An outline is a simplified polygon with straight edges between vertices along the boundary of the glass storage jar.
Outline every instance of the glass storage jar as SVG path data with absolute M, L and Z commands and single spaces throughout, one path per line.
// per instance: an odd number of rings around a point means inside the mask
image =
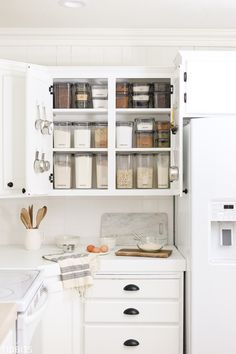
M 137 175 L 137 188 L 141 188 L 145 189 L 145 188 L 149 189 L 153 188 L 153 165 L 154 167 L 153 160 L 153 155 L 142 154 L 138 154 L 136 157 Z
M 161 189 L 169 188 L 169 168 L 170 160 L 169 153 L 164 152 L 157 154 L 157 187 Z
M 97 148 L 107 148 L 108 142 L 108 123 L 106 122 L 101 122 L 99 123 L 95 123 L 94 126 L 94 147 Z
M 117 154 L 117 162 L 116 160 L 117 165 L 116 169 L 117 169 L 116 173 L 117 181 L 117 188 L 120 189 L 132 189 L 133 187 L 134 181 L 133 162 L 133 156 L 130 154 Z
M 136 147 L 139 148 L 153 148 L 154 146 L 154 132 L 152 131 L 136 131 Z
M 97 181 L 96 185 L 98 189 L 107 189 L 108 187 L 108 161 L 107 154 L 102 153 L 96 155 L 96 181 Z
M 75 187 L 78 189 L 91 189 L 92 187 L 92 154 L 88 153 L 79 153 L 75 154 Z
M 70 83 L 60 82 L 58 83 L 54 83 L 53 88 L 53 107 L 57 109 L 66 109 L 71 107 L 71 85 Z
M 63 154 L 59 153 L 54 155 L 54 188 L 57 189 L 70 189 L 71 187 L 71 176 L 72 162 L 71 155 L 69 154 Z
M 69 122 L 54 122 L 53 140 L 54 144 L 54 148 L 70 148 L 71 146 L 71 130 L 72 124 Z
M 155 119 L 153 118 L 136 118 L 135 121 L 135 126 L 137 131 L 153 131 L 154 129 Z
M 86 83 L 80 82 L 75 84 L 75 104 L 76 108 L 82 109 L 85 108 L 90 108 L 90 87 L 89 83 Z
M 132 148 L 133 127 L 133 122 L 124 122 L 118 121 L 120 122 L 116 122 L 116 147 L 122 149 L 128 148 Z
M 74 138 L 74 147 L 77 148 L 90 148 L 91 146 L 91 123 L 89 122 L 75 122 L 74 124 L 73 122 Z

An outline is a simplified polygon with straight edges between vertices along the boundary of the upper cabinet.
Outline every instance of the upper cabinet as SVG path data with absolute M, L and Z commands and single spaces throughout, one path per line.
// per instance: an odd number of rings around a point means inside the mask
M 182 113 L 184 117 L 198 117 L 217 114 L 236 114 L 236 108 L 235 101 L 236 95 L 235 91 L 236 71 L 236 52 L 195 51 L 181 51 L 177 59 L 177 63 L 180 69 L 180 79 L 181 87 L 180 104 L 182 107 Z

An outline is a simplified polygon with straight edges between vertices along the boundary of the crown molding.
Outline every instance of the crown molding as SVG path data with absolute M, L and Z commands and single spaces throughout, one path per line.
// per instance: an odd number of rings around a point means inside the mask
M 155 46 L 195 46 L 227 47 L 231 48 L 236 47 L 236 29 L 156 29 L 138 29 L 94 28 L 6 28 L 0 28 L 0 46 L 30 46 L 34 45 L 41 46 L 48 46 L 52 45 L 65 46 L 71 45 L 86 46 L 131 46 L 142 46 L 146 47 Z

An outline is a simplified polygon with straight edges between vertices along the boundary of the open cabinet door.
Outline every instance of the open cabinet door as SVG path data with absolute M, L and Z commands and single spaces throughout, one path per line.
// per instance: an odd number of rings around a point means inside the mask
M 50 92 L 50 87 L 52 84 L 48 69 L 45 67 L 34 65 L 29 65 L 27 70 L 26 81 L 26 191 L 28 195 L 47 195 L 52 189 L 52 184 L 50 181 L 50 177 L 53 167 L 53 141 L 52 130 L 53 112 L 52 114 L 53 97 Z

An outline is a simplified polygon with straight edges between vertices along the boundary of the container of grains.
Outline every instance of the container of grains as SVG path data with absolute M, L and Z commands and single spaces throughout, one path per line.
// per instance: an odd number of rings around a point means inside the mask
M 116 171 L 117 177 L 117 188 L 120 189 L 131 189 L 133 188 L 134 180 L 133 182 L 134 177 L 133 166 L 133 155 L 129 154 L 117 154 L 117 173 Z
M 154 146 L 154 132 L 152 131 L 136 131 L 135 135 L 136 137 L 136 147 L 139 148 L 153 148 Z
M 153 118 L 136 118 L 135 121 L 135 126 L 137 131 L 153 131 L 154 129 L 155 119 Z
M 116 93 L 123 94 L 128 94 L 130 90 L 130 84 L 127 82 L 117 82 L 116 85 Z
M 94 147 L 97 148 L 107 148 L 108 142 L 108 126 L 107 122 L 101 122 L 94 124 Z
M 71 132 L 72 124 L 69 122 L 54 122 L 53 138 L 54 144 L 54 148 L 70 148 L 71 146 Z
M 108 161 L 107 154 L 103 153 L 96 155 L 96 182 L 97 180 L 96 187 L 99 189 L 107 189 L 108 187 Z
M 116 96 L 116 108 L 129 108 L 129 94 L 127 93 L 118 93 L 117 91 Z
M 92 188 L 92 154 L 90 153 L 77 153 L 79 154 L 75 154 L 75 187 L 78 189 L 88 189 Z
M 74 124 L 73 122 L 74 140 L 74 147 L 77 148 L 90 148 L 91 146 L 91 123 L 89 122 L 75 122 Z
M 91 103 L 90 95 L 91 97 L 90 90 L 90 86 L 88 83 L 78 82 L 80 83 L 76 83 L 74 87 L 75 93 L 75 104 L 76 108 L 82 109 L 85 108 L 90 108 L 90 101 Z
M 71 166 L 72 162 L 71 155 L 69 154 L 63 154 L 59 153 L 61 154 L 55 154 L 54 157 L 54 188 L 57 189 L 70 189 L 71 187 Z
M 164 152 L 157 154 L 157 187 L 161 189 L 164 189 L 169 188 L 169 163 L 170 165 L 169 153 Z
M 124 122 L 118 121 L 120 122 L 116 122 L 116 147 L 122 149 L 128 148 L 132 148 L 133 127 L 133 122 Z
M 69 83 L 65 83 L 61 82 L 63 83 L 55 83 L 53 86 L 53 99 L 54 105 L 53 103 L 54 108 L 61 109 L 71 108 L 71 84 Z
M 153 160 L 153 155 L 142 154 L 138 154 L 136 157 L 137 173 L 137 188 L 145 188 L 149 189 L 153 188 L 153 165 L 154 167 Z

